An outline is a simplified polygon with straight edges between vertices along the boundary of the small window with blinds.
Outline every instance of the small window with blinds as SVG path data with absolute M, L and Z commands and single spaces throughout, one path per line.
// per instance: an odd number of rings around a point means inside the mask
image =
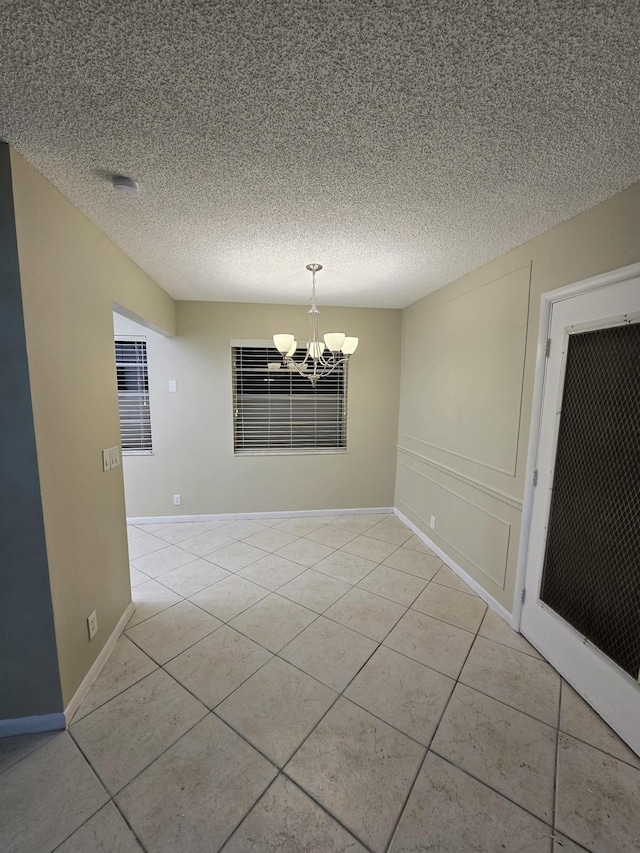
M 139 455 L 152 453 L 151 419 L 150 414 L 146 339 L 117 337 L 115 341 L 117 384 L 122 453 L 126 455 Z
M 308 378 L 284 367 L 281 356 L 273 346 L 233 342 L 232 348 L 234 424 L 234 449 L 236 454 L 336 453 L 346 451 L 347 429 L 347 365 L 338 366 L 329 376 L 319 380 L 314 390 Z M 279 363 L 280 369 L 269 370 L 268 363 Z M 302 358 L 299 350 L 296 358 Z

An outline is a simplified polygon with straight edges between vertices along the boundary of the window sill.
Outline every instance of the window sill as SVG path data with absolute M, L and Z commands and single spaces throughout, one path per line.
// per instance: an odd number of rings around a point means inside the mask
M 329 449 L 325 450 L 319 449 L 305 449 L 295 450 L 291 449 L 281 450 L 258 450 L 234 451 L 234 456 L 239 457 L 270 456 L 297 456 L 316 455 L 320 456 L 329 455 L 343 455 L 349 452 L 345 449 Z

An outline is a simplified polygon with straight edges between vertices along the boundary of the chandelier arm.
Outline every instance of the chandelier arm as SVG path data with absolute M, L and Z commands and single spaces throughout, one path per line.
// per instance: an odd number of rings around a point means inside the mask
M 319 374 L 317 374 L 318 378 L 324 378 L 328 376 L 337 368 L 343 364 L 347 363 L 348 358 L 346 356 L 332 364 L 326 364 Z
M 322 376 L 327 376 L 331 374 L 335 370 L 339 367 L 348 364 L 348 357 L 342 357 L 344 358 L 339 359 L 332 365 L 329 368 Z
M 323 355 L 320 356 L 318 360 L 320 364 L 325 367 L 329 366 L 333 366 L 334 362 L 334 357 L 332 353 L 330 357 L 326 357 Z
M 289 357 L 283 357 L 283 361 L 288 369 L 293 368 L 300 375 L 309 378 L 314 375 L 318 378 L 323 378 L 331 374 L 334 370 L 342 365 L 346 365 L 350 356 L 344 356 L 334 361 L 318 360 L 314 363 L 314 369 L 312 374 L 306 368 L 306 361 L 301 363 L 295 362 L 293 358 Z
M 288 369 L 292 367 L 298 374 L 307 378 L 310 378 L 310 374 L 306 368 L 306 362 L 299 364 L 291 358 L 287 358 L 289 359 L 285 359 L 285 363 Z

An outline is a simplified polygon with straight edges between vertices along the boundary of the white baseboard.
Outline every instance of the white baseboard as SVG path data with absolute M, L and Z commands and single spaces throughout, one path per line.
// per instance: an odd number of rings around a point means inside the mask
M 63 712 L 4 720 L 0 720 L 0 738 L 23 734 L 37 733 L 58 730 L 64 730 L 69 724 L 73 716 L 102 668 L 131 617 L 135 611 L 135 605 L 132 601 L 127 607 L 109 638 L 76 692 Z
M 41 715 L 3 720 L 0 720 L 0 738 L 8 737 L 18 735 L 45 732 L 59 730 L 63 730 L 66 726 L 64 713 L 60 712 L 45 715 Z
M 396 516 L 415 533 L 418 538 L 430 549 L 470 587 L 489 607 L 496 612 L 511 626 L 512 622 L 512 616 L 510 612 L 494 598 L 476 581 L 450 557 L 424 534 L 421 530 L 402 513 L 396 508 L 394 511 Z
M 135 605 L 132 601 L 125 610 L 112 633 L 105 644 L 88 672 L 62 714 L 63 722 L 62 728 L 67 727 L 108 658 L 115 645 L 135 610 Z
M 152 524 L 207 521 L 226 521 L 231 522 L 236 520 L 268 518 L 313 517 L 360 514 L 394 513 L 394 507 L 376 507 L 374 508 L 352 508 L 340 509 L 306 510 L 221 514 L 188 515 L 148 517 L 127 517 L 127 524 Z

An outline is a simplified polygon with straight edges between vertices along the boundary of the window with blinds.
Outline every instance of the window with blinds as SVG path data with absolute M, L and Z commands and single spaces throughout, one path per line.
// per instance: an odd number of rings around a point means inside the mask
M 152 452 L 151 418 L 150 414 L 146 339 L 142 338 L 115 338 L 117 384 L 122 453 L 131 455 L 136 454 L 148 454 Z
M 272 345 L 238 344 L 232 345 L 234 426 L 234 449 L 236 454 L 263 453 L 277 453 L 342 452 L 346 450 L 347 430 L 347 367 L 343 366 L 336 368 L 331 375 L 318 381 L 315 390 L 307 378 L 283 366 L 280 354 Z M 279 370 L 269 370 L 268 363 L 280 363 Z M 300 360 L 303 353 L 299 350 L 296 357 Z

